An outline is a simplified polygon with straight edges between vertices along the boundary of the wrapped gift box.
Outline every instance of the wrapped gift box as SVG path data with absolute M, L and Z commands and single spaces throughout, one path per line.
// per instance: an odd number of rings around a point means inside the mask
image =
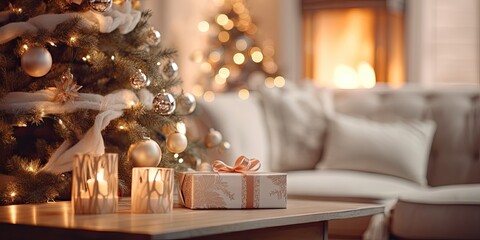
M 180 199 L 186 207 L 193 209 L 230 209 L 253 208 L 286 208 L 287 198 L 286 187 L 287 173 L 250 173 L 248 174 L 234 173 L 196 172 L 181 172 L 178 174 L 179 184 L 179 195 Z

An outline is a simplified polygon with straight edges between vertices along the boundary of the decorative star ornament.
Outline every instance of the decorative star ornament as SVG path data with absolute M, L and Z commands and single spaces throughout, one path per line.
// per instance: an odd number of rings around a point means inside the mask
M 80 97 L 80 94 L 77 92 L 83 87 L 78 85 L 77 84 L 73 78 L 73 74 L 71 73 L 70 68 L 67 71 L 62 74 L 60 81 L 55 81 L 55 86 L 57 86 L 53 89 L 55 93 L 54 102 L 59 102 L 57 103 L 65 104 L 74 100 Z

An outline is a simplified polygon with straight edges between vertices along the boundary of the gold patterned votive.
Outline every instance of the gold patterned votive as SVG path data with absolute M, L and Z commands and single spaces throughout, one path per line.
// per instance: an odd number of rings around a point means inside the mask
M 132 213 L 167 213 L 172 211 L 173 207 L 173 191 L 174 183 L 173 185 L 174 177 L 173 179 L 174 172 L 173 168 L 140 167 L 137 167 L 132 169 L 132 186 L 131 201 Z
M 118 201 L 118 155 L 113 153 L 108 153 L 100 155 L 89 153 L 75 155 L 73 163 L 72 190 L 72 207 L 75 214 L 95 214 L 114 213 L 117 211 Z

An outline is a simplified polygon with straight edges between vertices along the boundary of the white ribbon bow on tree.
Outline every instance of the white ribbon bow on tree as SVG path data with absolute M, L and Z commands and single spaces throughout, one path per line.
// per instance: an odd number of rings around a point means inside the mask
M 42 90 L 34 93 L 22 92 L 12 92 L 6 95 L 0 102 L 0 110 L 8 112 L 14 112 L 20 110 L 38 109 L 45 114 L 57 114 L 61 113 L 72 112 L 78 109 L 89 109 L 101 111 L 96 117 L 94 124 L 74 146 L 70 141 L 65 141 L 55 152 L 51 157 L 48 162 L 41 170 L 53 173 L 58 174 L 72 170 L 72 159 L 75 154 L 81 152 L 91 152 L 102 155 L 105 151 L 104 143 L 101 132 L 112 120 L 122 116 L 124 109 L 128 109 L 135 103 L 142 102 L 147 109 L 152 109 L 152 104 L 153 94 L 146 89 L 142 89 L 137 96 L 133 91 L 125 90 L 114 92 L 105 96 L 94 94 L 81 93 L 79 98 L 72 102 L 64 104 L 52 101 L 55 95 L 52 90 Z
M 128 33 L 133 30 L 138 23 L 141 17 L 141 12 L 133 9 L 130 2 L 127 1 L 120 5 L 113 4 L 113 8 L 111 11 L 103 13 L 98 13 L 93 11 L 89 11 L 81 13 L 49 14 L 45 14 L 34 17 L 25 22 L 16 22 L 7 24 L 0 28 L 0 44 L 8 42 L 27 33 L 34 33 L 41 29 L 45 29 L 52 32 L 59 24 L 79 16 L 84 27 L 89 27 L 96 26 L 101 33 L 110 33 L 117 29 L 123 34 Z M 8 20 L 9 11 L 0 12 L 0 22 L 4 22 Z

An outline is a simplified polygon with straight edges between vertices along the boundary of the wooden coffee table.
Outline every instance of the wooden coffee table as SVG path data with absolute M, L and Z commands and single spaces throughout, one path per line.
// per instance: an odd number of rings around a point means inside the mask
M 119 212 L 115 214 L 95 215 L 76 215 L 72 214 L 70 202 L 62 202 L 39 204 L 18 205 L 4 206 L 0 207 L 0 232 L 3 239 L 148 239 L 172 239 L 185 238 L 210 239 L 327 239 L 328 220 L 366 216 L 384 212 L 384 207 L 380 205 L 369 204 L 299 200 L 289 199 L 287 209 L 214 210 L 191 210 L 177 205 L 171 214 L 130 214 L 130 198 L 121 198 L 119 205 Z

